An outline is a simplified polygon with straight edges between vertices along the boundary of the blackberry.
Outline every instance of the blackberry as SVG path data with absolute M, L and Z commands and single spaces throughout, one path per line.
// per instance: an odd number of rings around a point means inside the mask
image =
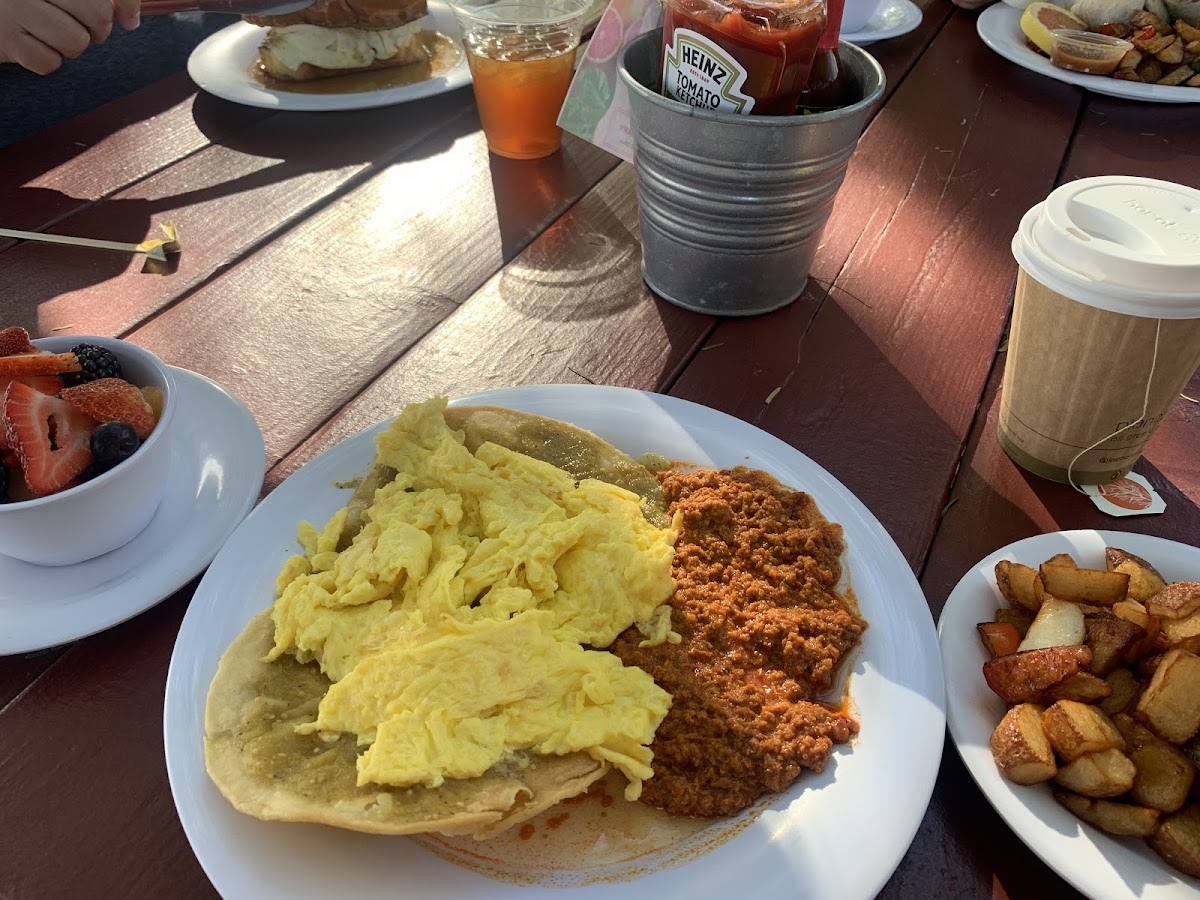
M 68 387 L 105 378 L 123 378 L 120 364 L 115 355 L 105 348 L 94 345 L 80 344 L 70 350 L 75 354 L 82 367 L 81 372 L 66 374 L 65 380 Z
M 106 471 L 131 456 L 140 447 L 140 441 L 134 428 L 127 423 L 119 421 L 111 421 L 100 424 L 91 435 L 90 445 L 94 458 L 93 467 L 100 471 Z

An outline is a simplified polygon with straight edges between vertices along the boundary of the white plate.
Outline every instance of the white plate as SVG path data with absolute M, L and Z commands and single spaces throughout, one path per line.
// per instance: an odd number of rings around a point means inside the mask
M 1168 581 L 1200 579 L 1200 549 L 1154 537 L 1125 532 L 1071 531 L 1035 536 L 1004 547 L 980 562 L 964 575 L 946 603 L 938 627 L 947 688 L 947 711 L 950 734 L 974 780 L 1015 833 L 1045 862 L 1079 890 L 1092 898 L 1140 898 L 1144 900 L 1196 899 L 1200 882 L 1170 868 L 1141 839 L 1116 839 L 1079 821 L 1052 798 L 1049 786 L 1017 786 L 1001 777 L 989 751 L 990 735 L 1007 708 L 983 681 L 982 666 L 987 657 L 975 628 L 978 622 L 991 621 L 997 608 L 1007 605 L 994 585 L 994 565 L 1004 558 L 1035 567 L 1058 552 L 1070 552 L 1081 566 L 1104 568 L 1104 546 L 1115 546 L 1135 554 L 1154 564 Z
M 1124 98 L 1166 103 L 1200 103 L 1200 88 L 1144 84 L 1124 81 L 1105 76 L 1078 73 L 1053 66 L 1048 59 L 1027 47 L 1019 23 L 1022 12 L 1005 3 L 995 3 L 984 11 L 977 20 L 977 32 L 986 45 L 1005 58 L 1027 69 L 1063 82 L 1079 86 L 1095 93 Z
M 164 718 L 166 759 L 173 795 L 184 829 L 206 873 L 225 898 L 425 898 L 504 898 L 532 892 L 578 900 L 638 896 L 705 898 L 803 897 L 848 899 L 873 897 L 902 858 L 922 818 L 934 784 L 944 740 L 943 686 L 931 614 L 906 560 L 874 517 L 848 490 L 796 449 L 740 420 L 677 398 L 603 386 L 561 385 L 503 389 L 459 398 L 454 404 L 488 403 L 560 418 L 592 430 L 632 455 L 654 450 L 670 458 L 727 466 L 742 464 L 763 468 L 814 496 L 824 514 L 844 527 L 853 587 L 869 625 L 850 680 L 862 731 L 852 747 L 840 747 L 822 775 L 807 774 L 736 837 L 685 865 L 645 874 L 632 884 L 620 880 L 561 889 L 520 887 L 485 877 L 441 859 L 406 839 L 363 835 L 319 826 L 263 822 L 235 812 L 205 773 L 202 745 L 204 704 L 219 657 L 252 616 L 270 604 L 279 566 L 297 550 L 295 531 L 300 519 L 322 523 L 349 499 L 335 484 L 362 474 L 374 459 L 373 428 L 347 439 L 303 467 L 265 499 L 227 543 L 198 588 L 180 630 L 167 679 Z
M 453 39 L 462 55 L 457 65 L 444 75 L 421 82 L 371 91 L 339 94 L 311 94 L 272 90 L 259 83 L 252 74 L 266 29 L 243 21 L 213 34 L 195 48 L 188 60 L 188 73 L 200 88 L 223 99 L 251 106 L 294 111 L 329 111 L 374 108 L 411 101 L 451 91 L 470 83 L 470 73 L 453 14 L 442 0 L 429 0 L 427 6 L 431 27 Z
M 126 545 L 100 557 L 71 566 L 41 567 L 0 555 L 0 655 L 34 651 L 84 637 L 132 618 L 168 597 L 204 569 L 257 499 L 264 476 L 265 454 L 262 436 L 254 417 L 239 399 L 201 375 L 172 367 L 178 393 L 179 412 L 175 422 L 168 484 L 161 504 L 147 528 Z
M 865 46 L 883 40 L 908 34 L 917 28 L 922 20 L 922 10 L 909 0 L 883 0 L 865 27 L 858 32 L 841 35 L 841 39 L 859 46 Z

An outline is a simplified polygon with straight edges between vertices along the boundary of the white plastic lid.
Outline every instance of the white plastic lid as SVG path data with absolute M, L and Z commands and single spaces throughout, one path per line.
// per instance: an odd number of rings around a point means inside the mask
M 1101 176 L 1081 179 L 1059 187 L 1024 216 L 1012 243 L 1013 254 L 1023 269 L 1043 285 L 1078 302 L 1122 314 L 1156 318 L 1181 319 L 1200 318 L 1200 190 L 1160 180 L 1128 176 Z

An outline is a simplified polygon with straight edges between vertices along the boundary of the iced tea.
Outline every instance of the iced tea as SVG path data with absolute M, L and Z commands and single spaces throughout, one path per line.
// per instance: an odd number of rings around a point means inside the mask
M 586 5 L 585 0 L 454 0 L 452 5 L 462 33 L 485 137 L 492 152 L 509 158 L 526 159 L 544 157 L 558 150 L 562 135 L 556 121 L 569 88 Z
M 496 154 L 510 158 L 525 159 L 545 157 L 559 148 L 562 133 L 556 121 L 572 79 L 575 48 L 562 52 L 545 51 L 545 55 L 513 59 L 497 59 L 479 55 L 467 50 L 478 108 L 489 149 Z

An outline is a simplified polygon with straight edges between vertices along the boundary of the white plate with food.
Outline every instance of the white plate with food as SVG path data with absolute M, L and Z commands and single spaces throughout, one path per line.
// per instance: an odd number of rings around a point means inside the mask
M 922 21 L 922 10 L 909 0 L 883 0 L 864 28 L 857 32 L 841 34 L 841 40 L 861 46 L 865 46 L 880 41 L 905 35 L 915 30 Z
M 589 866 L 585 850 L 568 872 L 531 869 L 487 878 L 484 857 L 458 854 L 456 864 L 410 839 L 357 833 L 318 825 L 261 821 L 235 811 L 205 773 L 205 700 L 222 654 L 254 615 L 271 605 L 281 564 L 297 551 L 296 530 L 299 520 L 322 524 L 350 499 L 344 483 L 364 475 L 375 457 L 374 437 L 387 422 L 343 441 L 302 467 L 266 499 L 225 546 L 199 586 L 179 633 L 167 681 L 164 720 L 167 766 L 176 806 L 192 847 L 213 884 L 225 898 L 313 898 L 353 894 L 356 898 L 513 897 L 534 883 L 546 894 L 577 898 L 626 896 L 629 889 L 661 896 L 867 898 L 877 893 L 902 859 L 922 819 L 936 779 L 944 737 L 944 691 L 931 614 L 907 561 L 877 520 L 843 485 L 793 447 L 740 420 L 685 400 L 619 388 L 581 384 L 507 388 L 455 399 L 451 406 L 493 405 L 563 420 L 589 430 L 634 457 L 651 452 L 701 465 L 756 467 L 811 495 L 826 518 L 843 526 L 846 546 L 843 568 L 869 626 L 850 660 L 849 702 L 862 727 L 856 739 L 837 747 L 821 774 L 806 772 L 789 789 L 696 835 L 680 854 L 643 858 L 612 868 Z M 517 852 L 531 845 L 512 836 Z
M 264 476 L 265 462 L 263 438 L 253 415 L 239 399 L 204 377 L 182 369 L 172 368 L 179 396 L 168 481 L 163 499 L 149 526 L 126 545 L 97 558 L 66 567 L 37 566 L 0 555 L 0 655 L 34 651 L 91 635 L 135 616 L 165 599 L 202 571 L 256 501 Z
M 945 605 L 938 626 L 947 690 L 948 727 L 955 745 L 977 784 L 1014 832 L 1053 869 L 1083 893 L 1094 898 L 1136 898 L 1162 900 L 1197 896 L 1200 881 L 1174 870 L 1138 837 L 1116 838 L 1082 822 L 1054 799 L 1047 783 L 1027 786 L 1012 783 L 1001 775 L 990 751 L 990 737 L 1006 711 L 1006 704 L 987 686 L 981 670 L 988 657 L 975 625 L 995 620 L 997 609 L 1007 606 L 995 584 L 995 565 L 1004 559 L 1035 568 L 1056 554 L 1069 553 L 1081 567 L 1105 568 L 1105 547 L 1118 547 L 1155 565 L 1167 581 L 1200 579 L 1200 548 L 1135 533 L 1100 531 L 1070 531 L 1033 536 L 1000 549 L 975 565 L 959 582 Z
M 1116 79 L 1109 76 L 1084 74 L 1053 66 L 1048 59 L 1028 47 L 1020 27 L 1021 11 L 1005 3 L 996 3 L 984 10 L 977 20 L 977 32 L 986 45 L 1005 58 L 1031 71 L 1108 96 L 1163 103 L 1200 103 L 1200 88 L 1138 83 Z
M 243 21 L 216 32 L 195 48 L 188 61 L 189 76 L 205 91 L 232 102 L 271 109 L 298 111 L 330 111 L 374 108 L 412 101 L 455 90 L 469 84 L 471 77 L 453 13 L 443 0 L 428 0 L 426 17 L 417 21 L 432 54 L 431 61 L 298 82 L 284 82 L 263 76 L 259 62 L 260 47 L 269 29 Z

